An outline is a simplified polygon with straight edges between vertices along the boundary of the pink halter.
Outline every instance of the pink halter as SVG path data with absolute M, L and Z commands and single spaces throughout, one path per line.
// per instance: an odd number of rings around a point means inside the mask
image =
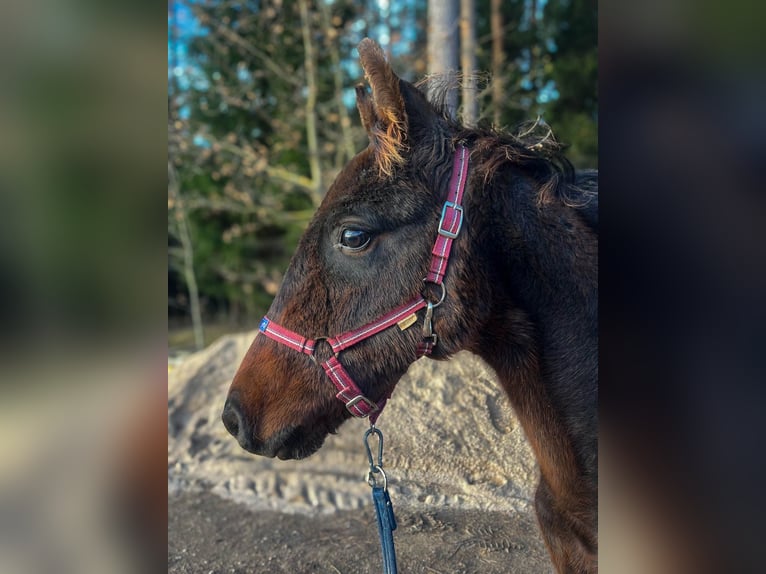
M 446 294 L 443 282 L 453 241 L 459 234 L 463 220 L 463 208 L 461 203 L 468 172 L 469 153 L 466 147 L 458 146 L 455 152 L 455 157 L 448 195 L 443 207 L 428 274 L 424 280 L 442 287 L 442 296 L 436 304 L 425 300 L 422 296 L 385 314 L 379 318 L 359 328 L 325 339 L 332 349 L 333 356 L 320 364 L 338 391 L 336 397 L 343 402 L 350 413 L 357 418 L 369 417 L 371 424 L 375 423 L 391 394 L 384 396 L 377 404 L 366 397 L 338 360 L 338 353 L 396 324 L 406 321 L 411 324 L 415 313 L 423 308 L 427 308 L 423 327 L 424 339 L 418 344 L 417 356 L 430 355 L 438 337 L 432 330 L 431 321 L 434 308 L 442 303 Z M 259 326 L 259 331 L 273 340 L 301 353 L 307 354 L 313 359 L 318 339 L 308 339 L 264 317 Z

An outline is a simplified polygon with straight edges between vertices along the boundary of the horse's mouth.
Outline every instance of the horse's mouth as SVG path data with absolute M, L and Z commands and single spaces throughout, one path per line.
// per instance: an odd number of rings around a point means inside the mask
M 293 459 L 297 460 L 305 458 L 315 453 L 322 446 L 327 435 L 318 433 L 312 433 L 308 436 L 303 432 L 301 426 L 289 435 L 284 444 L 277 450 L 276 455 L 280 460 L 286 460 Z
M 309 430 L 301 426 L 284 429 L 265 443 L 261 448 L 251 450 L 252 453 L 272 458 L 276 457 L 282 460 L 297 460 L 305 458 L 315 453 L 323 444 L 328 433 L 318 429 Z

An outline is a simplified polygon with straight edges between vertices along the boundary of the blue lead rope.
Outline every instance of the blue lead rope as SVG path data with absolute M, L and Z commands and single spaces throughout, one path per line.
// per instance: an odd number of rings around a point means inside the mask
M 376 511 L 378 527 L 381 544 L 383 560 L 383 568 L 384 574 L 397 574 L 397 569 L 393 533 L 397 526 L 390 498 L 386 489 L 375 485 L 372 489 L 372 496 Z
M 397 574 L 397 569 L 393 533 L 397 526 L 391 501 L 387 489 L 387 479 L 382 467 L 383 436 L 380 430 L 372 425 L 364 434 L 364 441 L 368 456 L 370 467 L 367 477 L 367 481 L 372 488 L 372 497 L 376 512 L 378 528 L 381 544 L 384 574 Z M 379 443 L 377 464 L 373 459 L 372 452 L 368 441 L 372 434 L 377 435 Z M 382 479 L 382 486 L 378 484 L 378 478 Z

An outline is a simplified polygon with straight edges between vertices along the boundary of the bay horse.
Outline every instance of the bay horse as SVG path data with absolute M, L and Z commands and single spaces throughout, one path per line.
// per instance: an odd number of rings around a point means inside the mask
M 597 248 L 598 244 L 597 171 L 575 173 L 551 137 L 533 141 L 487 129 L 466 128 L 451 120 L 414 85 L 396 76 L 377 43 L 365 38 L 357 49 L 371 92 L 357 85 L 357 106 L 370 143 L 339 173 L 302 237 L 270 309 L 233 380 L 222 414 L 223 423 L 246 451 L 270 457 L 301 459 L 319 450 L 326 436 L 352 416 L 376 418 L 400 378 L 421 354 L 443 360 L 464 349 L 479 355 L 494 369 L 524 429 L 539 464 L 540 480 L 534 502 L 542 534 L 557 572 L 597 572 Z

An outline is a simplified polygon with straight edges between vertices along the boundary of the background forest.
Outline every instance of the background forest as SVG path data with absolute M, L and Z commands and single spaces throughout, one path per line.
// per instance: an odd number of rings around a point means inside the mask
M 524 121 L 540 117 L 568 147 L 567 155 L 576 167 L 597 167 L 597 3 L 593 0 L 250 0 L 170 0 L 168 6 L 168 307 L 171 350 L 201 348 L 223 332 L 254 327 L 271 302 L 297 241 L 324 193 L 342 166 L 367 144 L 356 112 L 353 86 L 362 80 L 355 46 L 366 35 L 380 42 L 398 74 L 413 82 L 431 73 L 461 70 L 464 90 L 455 89 L 455 113 L 467 123 L 485 123 L 511 130 Z

